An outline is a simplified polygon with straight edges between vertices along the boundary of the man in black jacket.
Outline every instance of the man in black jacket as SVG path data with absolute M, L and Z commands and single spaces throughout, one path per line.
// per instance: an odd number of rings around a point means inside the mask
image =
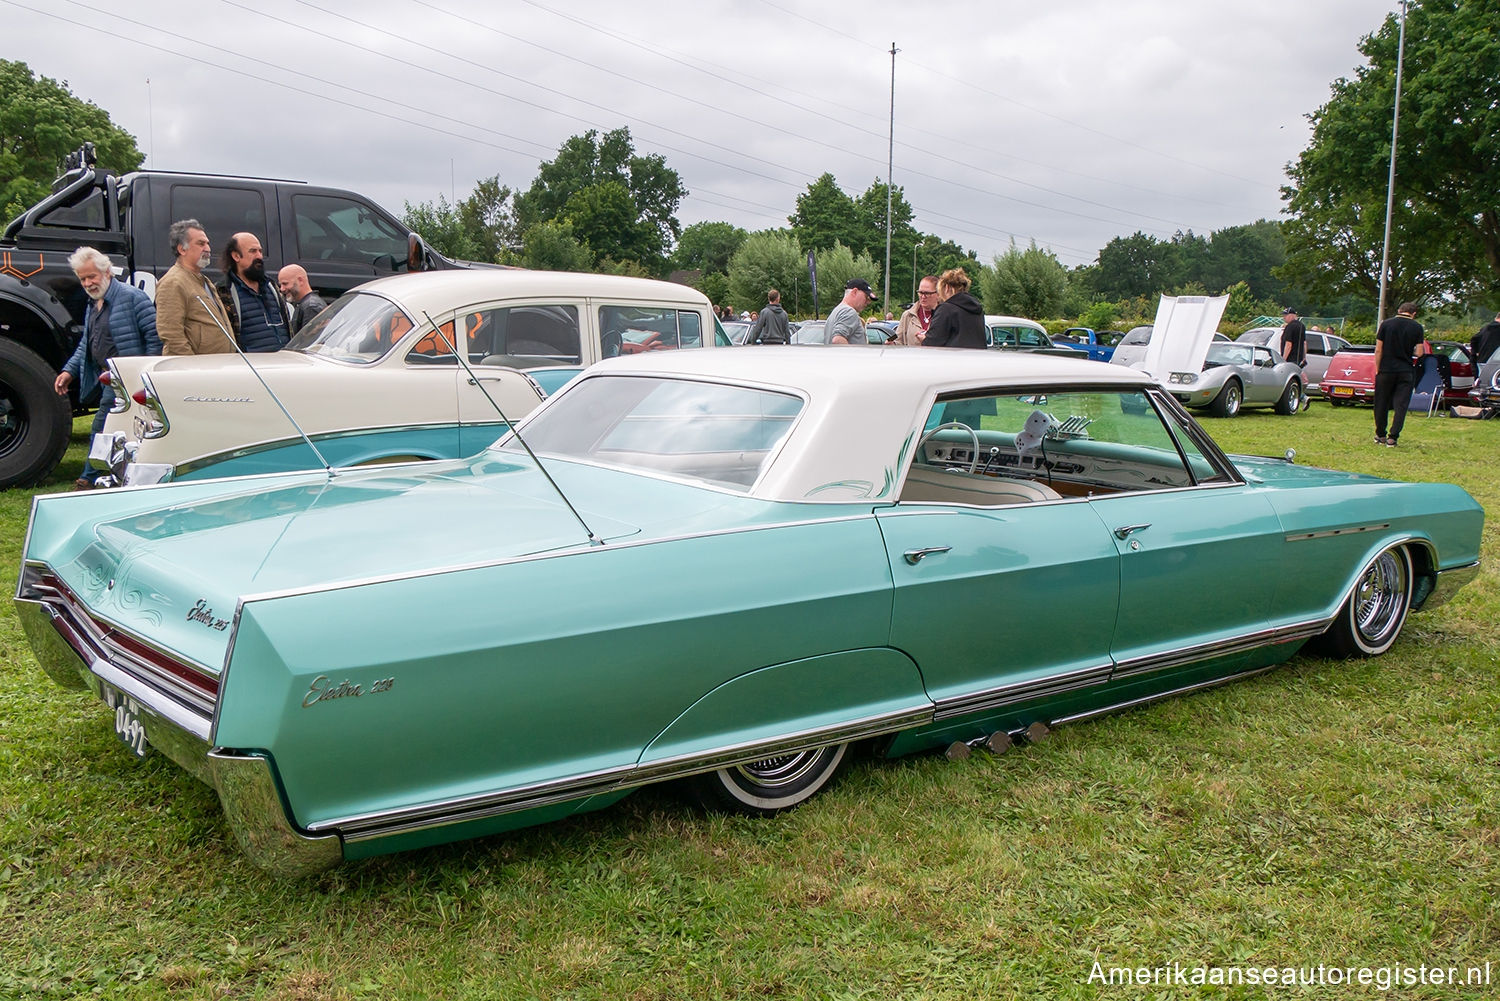
M 767 293 L 768 305 L 760 310 L 747 335 L 746 344 L 785 344 L 789 342 L 789 325 L 787 315 L 780 303 L 779 290 L 772 288 Z
M 1471 340 L 1471 354 L 1474 364 L 1481 364 L 1490 360 L 1493 354 L 1500 345 L 1500 313 L 1497 313 L 1496 318 L 1482 326 Z

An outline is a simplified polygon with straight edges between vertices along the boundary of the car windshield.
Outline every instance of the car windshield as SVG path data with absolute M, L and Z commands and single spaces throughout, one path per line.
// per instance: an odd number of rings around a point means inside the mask
M 1259 345 L 1267 345 L 1271 339 L 1279 330 L 1271 328 L 1257 328 L 1243 333 L 1237 338 L 1237 342 Z
M 388 299 L 368 293 L 352 292 L 344 295 L 320 313 L 291 339 L 285 349 L 360 364 L 373 363 L 385 355 L 413 326 L 411 319 Z
M 539 455 L 577 459 L 689 479 L 748 493 L 802 408 L 804 402 L 795 395 L 751 388 L 653 377 L 627 376 L 600 376 L 586 379 L 567 390 L 525 426 L 525 440 Z M 512 451 L 524 450 L 513 434 L 505 436 L 494 447 Z
M 1254 354 L 1253 345 L 1221 342 L 1212 342 L 1209 347 L 1204 364 L 1204 370 L 1221 365 L 1251 365 L 1254 361 Z
M 1153 327 L 1149 325 L 1136 327 L 1123 336 L 1120 342 L 1120 346 L 1143 345 L 1150 342 Z

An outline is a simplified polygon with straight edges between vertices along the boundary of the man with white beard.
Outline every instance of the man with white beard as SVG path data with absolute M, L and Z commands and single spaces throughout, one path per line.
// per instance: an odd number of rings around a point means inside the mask
M 113 280 L 110 259 L 97 249 L 85 246 L 77 249 L 69 258 L 69 263 L 90 301 L 86 308 L 82 335 L 73 353 L 56 378 L 53 386 L 59 395 L 68 396 L 70 386 L 77 381 L 80 405 L 91 405 L 96 395 L 98 399 L 92 434 L 100 433 L 114 400 L 113 389 L 98 382 L 110 357 L 161 354 L 162 348 L 156 329 L 156 314 L 150 299 L 143 291 L 130 284 Z M 82 474 L 75 482 L 74 489 L 92 489 L 102 472 L 86 461 Z

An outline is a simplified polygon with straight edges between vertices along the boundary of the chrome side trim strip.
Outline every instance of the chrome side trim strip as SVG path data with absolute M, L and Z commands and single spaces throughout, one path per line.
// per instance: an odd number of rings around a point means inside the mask
M 1124 701 L 1108 706 L 1052 720 L 1050 726 L 1058 726 L 1090 720 L 1105 715 L 1158 701 L 1180 696 L 1245 679 L 1275 669 L 1278 665 L 1273 664 L 1185 686 Z
M 650 783 L 674 779 L 762 758 L 880 735 L 928 723 L 933 719 L 930 703 L 846 723 L 642 764 L 635 764 L 506 790 L 431 803 L 402 810 L 337 818 L 309 825 L 310 832 L 337 832 L 345 841 L 356 842 L 462 823 L 628 789 Z
M 1252 633 L 1118 662 L 1114 672 L 1116 678 L 1131 676 L 1253 650 L 1261 647 L 1308 639 L 1325 631 L 1334 619 L 1322 618 L 1257 631 Z
M 1390 523 L 1356 526 L 1338 529 L 1301 533 L 1288 533 L 1283 537 L 1286 542 L 1302 541 L 1368 532 L 1390 530 Z
M 306 444 L 302 438 L 289 436 L 202 455 L 171 464 L 177 477 L 232 460 Z M 444 430 L 478 426 L 480 422 L 461 424 L 451 421 L 432 422 L 317 432 L 309 435 L 315 443 L 331 440 L 355 440 L 393 433 L 413 433 L 428 430 Z M 400 462 L 380 463 L 389 466 L 435 461 L 425 456 Z M 334 465 L 334 469 L 344 470 L 364 467 Z M 308 469 L 276 471 L 306 473 Z M 464 457 L 449 456 L 437 458 L 459 459 Z M 509 428 L 504 423 L 497 421 L 498 427 Z
M 994 709 L 1047 696 L 1063 694 L 1109 681 L 1114 664 L 1106 663 L 1059 675 L 1000 686 L 981 691 L 939 700 L 935 704 L 934 720 L 940 721 L 967 714 Z

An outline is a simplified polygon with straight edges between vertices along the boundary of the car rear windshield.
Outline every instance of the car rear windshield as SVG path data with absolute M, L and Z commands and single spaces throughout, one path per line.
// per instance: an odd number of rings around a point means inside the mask
M 380 296 L 367 293 L 351 292 L 341 297 L 320 313 L 291 339 L 285 349 L 361 364 L 373 363 L 382 357 L 413 328 L 412 320 L 392 302 Z
M 581 380 L 524 426 L 525 440 L 539 455 L 583 460 L 694 480 L 741 492 L 749 492 L 802 409 L 803 401 L 797 396 L 755 388 L 656 377 L 600 376 Z M 522 447 L 511 434 L 496 444 L 500 448 L 521 452 Z

